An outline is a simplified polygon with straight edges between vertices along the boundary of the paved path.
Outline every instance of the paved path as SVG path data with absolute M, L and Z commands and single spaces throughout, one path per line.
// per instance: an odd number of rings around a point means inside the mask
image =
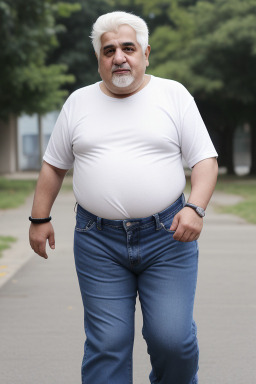
M 27 235 L 29 224 L 27 218 L 30 212 L 31 197 L 23 207 L 12 211 L 0 212 L 0 233 L 15 236 L 19 239 L 12 249 L 5 251 L 0 263 L 0 384 L 80 384 L 80 367 L 84 342 L 82 305 L 73 260 L 72 243 L 74 220 L 74 198 L 72 193 L 62 192 L 58 197 L 52 212 L 54 226 L 56 233 L 56 251 L 51 251 L 47 261 L 33 254 L 28 244 Z M 241 219 L 227 215 L 217 215 L 210 206 L 207 211 L 204 230 L 200 240 L 200 260 L 198 286 L 196 299 L 195 318 L 198 324 L 198 334 L 200 346 L 200 384 L 256 384 L 256 281 L 255 277 L 256 265 L 256 226 L 247 224 Z M 150 366 L 145 344 L 141 336 L 142 319 L 139 304 L 136 311 L 136 331 L 134 355 L 134 384 L 147 384 Z M 214 201 L 220 203 L 227 196 L 215 194 Z

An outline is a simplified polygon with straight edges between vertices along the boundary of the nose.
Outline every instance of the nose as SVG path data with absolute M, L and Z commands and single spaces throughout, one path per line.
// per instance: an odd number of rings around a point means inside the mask
M 117 65 L 121 65 L 122 63 L 126 62 L 126 58 L 124 53 L 121 48 L 120 50 L 119 47 L 117 50 L 116 48 L 115 54 L 113 60 L 113 64 Z

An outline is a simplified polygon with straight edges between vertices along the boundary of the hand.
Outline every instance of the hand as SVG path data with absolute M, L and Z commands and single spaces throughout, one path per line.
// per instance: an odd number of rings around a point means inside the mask
M 36 253 L 40 256 L 46 259 L 48 258 L 48 256 L 46 252 L 46 243 L 48 238 L 48 242 L 51 249 L 55 249 L 55 239 L 54 232 L 52 224 L 49 222 L 47 223 L 39 224 L 35 224 L 31 223 L 29 233 L 29 239 L 31 247 L 34 251 Z
M 192 209 L 188 207 L 185 207 L 175 215 L 171 226 L 169 230 L 175 231 L 173 238 L 178 241 L 185 242 L 190 242 L 198 239 L 202 230 L 203 224 L 203 219 Z

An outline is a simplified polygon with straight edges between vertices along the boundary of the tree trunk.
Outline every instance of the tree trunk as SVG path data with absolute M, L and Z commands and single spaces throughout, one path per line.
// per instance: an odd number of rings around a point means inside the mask
M 251 124 L 251 162 L 250 175 L 256 176 L 256 123 L 254 122 L 252 123 Z
M 39 147 L 39 162 L 40 166 L 41 166 L 43 155 L 43 136 L 42 121 L 42 117 L 39 113 L 38 116 L 38 133 L 39 141 L 38 139 Z
M 225 142 L 226 158 L 226 162 L 227 172 L 230 176 L 231 175 L 235 174 L 234 165 L 234 128 L 230 126 L 227 126 L 225 130 Z
M 17 119 L 15 115 L 10 115 L 7 121 L 0 120 L 0 173 L 6 174 L 9 173 L 13 173 L 18 170 L 18 166 L 17 143 Z

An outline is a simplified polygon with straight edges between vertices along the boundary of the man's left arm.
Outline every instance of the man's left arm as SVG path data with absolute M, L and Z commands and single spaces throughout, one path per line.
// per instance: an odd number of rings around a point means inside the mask
M 203 208 L 205 210 L 209 202 L 215 187 L 217 181 L 218 169 L 217 158 L 209 158 L 199 162 L 192 168 L 191 181 L 191 191 L 188 202 Z M 186 242 L 197 240 L 199 237 L 203 227 L 203 218 L 198 215 L 195 210 L 185 206 L 174 218 L 170 230 L 176 231 L 172 238 L 179 241 Z

